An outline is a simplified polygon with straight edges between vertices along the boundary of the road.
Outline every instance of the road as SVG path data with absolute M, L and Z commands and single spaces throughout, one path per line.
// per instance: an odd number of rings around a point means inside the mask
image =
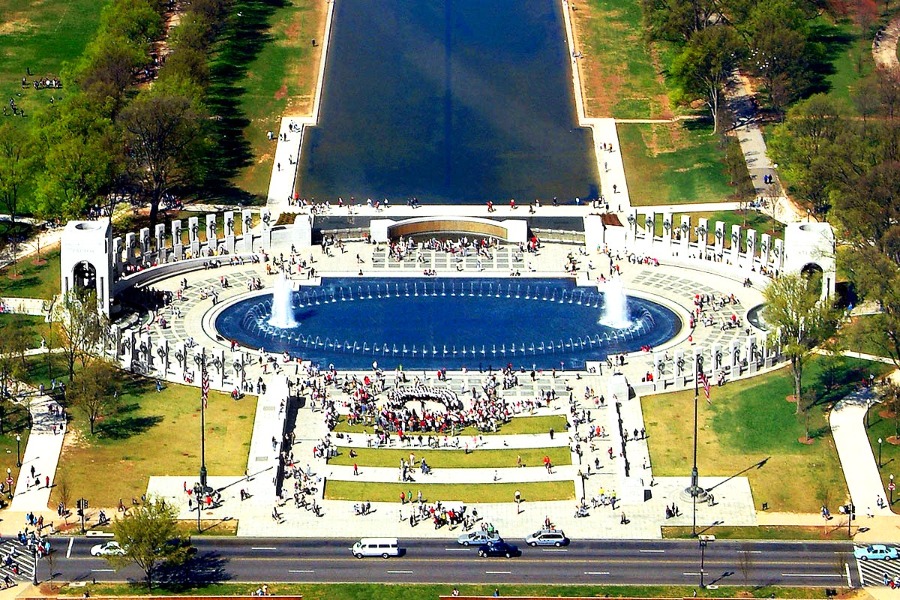
M 200 579 L 254 582 L 321 582 L 464 583 L 508 584 L 515 583 L 561 584 L 566 583 L 699 585 L 700 577 L 701 548 L 695 540 L 639 541 L 576 541 L 564 548 L 524 548 L 520 558 L 478 558 L 476 548 L 458 546 L 454 540 L 400 540 L 405 553 L 399 558 L 354 558 L 349 550 L 354 540 L 198 538 L 193 541 L 197 551 L 189 571 Z M 720 540 L 708 543 L 702 555 L 705 585 L 778 585 L 826 587 L 859 586 L 862 573 L 853 557 L 851 543 L 811 542 L 741 542 Z M 90 547 L 104 539 L 57 538 L 54 564 L 55 578 L 68 581 L 117 581 L 140 578 L 142 573 L 131 566 L 117 573 L 102 558 L 90 557 Z M 46 560 L 37 569 L 40 580 L 48 578 Z

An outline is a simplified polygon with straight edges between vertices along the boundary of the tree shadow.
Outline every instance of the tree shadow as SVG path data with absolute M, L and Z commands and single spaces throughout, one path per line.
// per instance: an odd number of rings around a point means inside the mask
M 253 159 L 252 149 L 244 134 L 244 129 L 251 124 L 239 105 L 245 90 L 241 83 L 247 74 L 249 64 L 254 61 L 265 44 L 271 42 L 273 38 L 269 31 L 271 17 L 277 9 L 287 5 L 286 0 L 238 0 L 232 10 L 232 14 L 241 16 L 231 18 L 221 35 L 216 57 L 210 69 L 210 85 L 206 104 L 216 117 L 211 123 L 214 142 L 208 166 L 207 190 L 210 194 L 246 204 L 257 198 L 232 185 L 229 180 L 241 169 L 250 165 Z
M 836 73 L 834 62 L 840 54 L 847 51 L 852 44 L 856 42 L 858 36 L 834 24 L 819 22 L 811 25 L 809 39 L 814 45 L 814 51 L 808 57 L 810 61 L 810 68 L 809 72 L 810 82 L 801 97 L 805 97 L 817 93 L 825 93 L 831 91 L 831 85 L 826 78 Z
M 232 578 L 225 568 L 227 561 L 216 552 L 211 552 L 198 553 L 191 556 L 183 564 L 163 567 L 158 573 L 157 580 L 160 587 L 170 591 L 184 591 L 223 582 Z
M 105 438 L 115 440 L 124 440 L 143 433 L 165 420 L 162 416 L 155 415 L 151 416 L 115 418 L 96 423 L 96 433 Z

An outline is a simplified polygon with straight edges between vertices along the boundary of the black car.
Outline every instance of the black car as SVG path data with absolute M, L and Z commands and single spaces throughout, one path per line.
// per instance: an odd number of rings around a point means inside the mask
M 481 557 L 503 556 L 507 558 L 520 555 L 520 552 L 517 546 L 503 541 L 497 541 L 480 546 L 477 554 Z

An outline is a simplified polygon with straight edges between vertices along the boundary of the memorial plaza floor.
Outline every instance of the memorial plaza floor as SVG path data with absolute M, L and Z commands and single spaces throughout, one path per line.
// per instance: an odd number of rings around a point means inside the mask
M 609 454 L 612 442 L 602 439 L 584 443 L 582 459 L 574 452 L 576 431 L 585 439 L 587 423 L 551 439 L 548 433 L 521 435 L 485 435 L 473 451 L 569 446 L 573 464 L 556 466 L 551 475 L 541 466 L 498 465 L 494 468 L 436 469 L 429 476 L 416 472 L 408 490 L 416 495 L 416 484 L 515 483 L 558 481 L 571 485 L 571 500 L 532 502 L 526 496 L 518 507 L 512 497 L 476 506 L 480 522 L 493 524 L 506 537 L 522 537 L 538 528 L 547 518 L 574 538 L 659 538 L 662 525 L 691 525 L 694 512 L 683 491 L 689 484 L 690 465 L 685 464 L 685 478 L 654 478 L 646 440 L 628 440 L 628 456 L 639 483 L 651 490 L 650 500 L 630 498 L 619 489 L 615 511 L 608 506 L 590 508 L 588 518 L 575 518 L 576 501 L 617 493 L 625 463 L 617 453 Z M 275 497 L 274 476 L 278 457 L 271 441 L 282 425 L 281 402 L 287 393 L 286 378 L 302 374 L 303 367 L 291 362 L 275 374 L 269 368 L 264 375 L 253 351 L 245 375 L 252 382 L 263 376 L 268 388 L 259 400 L 246 476 L 210 477 L 209 485 L 221 491 L 223 501 L 219 507 L 203 511 L 202 519 L 237 519 L 241 536 L 345 536 L 384 535 L 442 537 L 458 535 L 462 530 L 435 529 L 429 520 L 410 527 L 408 506 L 397 502 L 373 503 L 370 515 L 355 516 L 354 502 L 322 499 L 323 488 L 331 481 L 396 483 L 399 469 L 365 467 L 354 477 L 352 466 L 334 465 L 313 456 L 312 448 L 328 434 L 322 412 L 303 405 L 296 419 L 294 454 L 297 464 L 315 475 L 321 518 L 304 508 L 295 508 L 291 492 L 293 480 L 286 480 L 284 502 Z M 302 251 L 320 276 L 362 276 L 421 275 L 423 268 L 436 268 L 440 276 L 508 277 L 513 270 L 521 271 L 523 283 L 528 276 L 563 277 L 570 253 L 579 263 L 579 283 L 587 285 L 601 274 L 609 276 L 611 259 L 603 253 L 580 254 L 578 244 L 544 244 L 537 254 L 527 253 L 517 262 L 512 247 L 502 247 L 478 268 L 475 256 L 464 259 L 462 273 L 441 253 L 424 251 L 425 263 L 410 261 L 408 266 L 386 259 L 385 248 L 356 241 L 328 255 L 318 246 Z M 623 281 L 629 293 L 648 295 L 676 311 L 685 323 L 679 335 L 658 350 L 672 352 L 680 346 L 689 357 L 695 347 L 707 349 L 715 342 L 724 348 L 744 331 L 711 326 L 688 330 L 687 319 L 695 294 L 735 295 L 740 304 L 726 305 L 715 314 L 716 323 L 729 319 L 733 312 L 746 323 L 746 310 L 762 302 L 761 290 L 741 287 L 742 282 L 683 267 L 630 264 L 625 257 L 611 260 L 621 268 Z M 271 287 L 276 276 L 268 274 L 264 263 L 197 271 L 151 284 L 158 289 L 176 290 L 184 277 L 188 285 L 178 306 L 182 316 L 165 329 L 151 324 L 152 337 L 165 336 L 171 345 L 190 339 L 208 350 L 221 347 L 230 363 L 231 349 L 211 327 L 212 299 L 199 299 L 202 288 L 219 292 L 218 305 L 247 292 L 247 280 L 260 277 L 265 288 Z M 550 389 L 557 399 L 534 414 L 569 414 L 571 410 L 591 409 L 592 423 L 614 432 L 617 416 L 610 403 L 600 407 L 583 397 L 586 386 L 605 394 L 609 369 L 605 365 L 597 372 L 539 372 L 535 380 L 520 375 L 518 386 L 501 393 L 508 402 L 531 399 Z M 697 503 L 697 524 L 756 525 L 757 515 L 746 478 L 723 480 L 701 477 L 701 487 L 715 488 L 715 504 Z M 184 487 L 194 485 L 196 474 L 151 478 L 148 493 L 164 496 L 182 507 L 183 518 L 196 518 L 196 512 L 189 509 Z M 433 372 L 409 372 L 429 384 L 460 390 L 482 385 L 488 373 L 448 372 L 448 382 L 436 383 Z M 638 351 L 619 369 L 629 382 L 639 382 L 652 367 L 652 356 Z M 628 431 L 644 428 L 639 397 L 622 402 L 623 427 Z M 364 446 L 363 434 L 347 434 L 341 446 Z M 319 281 L 294 274 L 300 286 L 316 285 Z M 454 498 L 426 498 L 427 503 L 457 504 Z M 681 515 L 667 520 L 666 509 L 675 503 Z M 412 447 L 418 457 L 442 451 Z M 599 458 L 600 467 L 584 478 L 588 463 L 593 467 Z M 328 393 L 341 405 L 340 393 L 332 386 Z M 275 248 L 270 255 L 289 254 L 289 249 Z M 221 276 L 228 277 L 229 288 L 220 288 Z M 471 437 L 460 441 L 460 446 L 474 443 Z M 245 501 L 240 499 L 242 489 L 250 495 Z M 273 519 L 273 507 L 282 517 Z

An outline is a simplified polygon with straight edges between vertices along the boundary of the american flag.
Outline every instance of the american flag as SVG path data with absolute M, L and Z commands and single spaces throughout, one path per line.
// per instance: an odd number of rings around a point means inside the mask
M 208 397 L 210 386 L 209 375 L 208 373 L 204 353 L 203 359 L 201 362 L 201 396 L 204 410 L 208 405 Z
M 699 371 L 698 376 L 699 382 L 702 384 L 707 402 L 710 403 L 710 386 L 709 381 L 707 377 L 703 371 Z

